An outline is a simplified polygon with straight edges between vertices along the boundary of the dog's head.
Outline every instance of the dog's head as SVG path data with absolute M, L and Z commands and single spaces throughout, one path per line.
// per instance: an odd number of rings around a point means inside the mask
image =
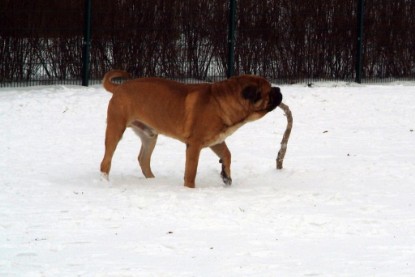
M 282 100 L 282 95 L 279 87 L 271 87 L 271 84 L 265 79 L 261 77 L 249 75 L 243 75 L 238 77 L 237 77 L 242 87 L 241 93 L 243 98 L 251 108 L 253 112 L 261 112 L 265 113 L 269 112 L 273 110 L 280 104 Z

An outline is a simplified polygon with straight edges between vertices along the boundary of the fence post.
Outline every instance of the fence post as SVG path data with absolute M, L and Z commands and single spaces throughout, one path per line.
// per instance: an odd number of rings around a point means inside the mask
M 227 41 L 228 50 L 227 65 L 228 65 L 226 74 L 228 79 L 229 78 L 234 75 L 235 63 L 235 56 L 234 52 L 235 42 L 235 28 L 236 6 L 236 0 L 230 0 L 229 5 L 229 11 L 228 32 L 228 43 Z
M 361 83 L 362 75 L 362 70 L 363 64 L 362 66 L 363 58 L 363 33 L 364 11 L 364 0 L 358 0 L 357 19 L 357 43 L 356 64 L 356 80 L 354 80 L 358 83 Z
M 88 86 L 90 75 L 90 57 L 91 37 L 91 11 L 92 7 L 91 2 L 93 0 L 85 0 L 84 29 L 82 49 L 82 86 Z

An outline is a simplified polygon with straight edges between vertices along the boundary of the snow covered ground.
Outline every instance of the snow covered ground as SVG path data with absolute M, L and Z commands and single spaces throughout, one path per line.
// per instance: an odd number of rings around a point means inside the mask
M 153 168 L 156 178 L 148 180 L 143 177 L 136 161 L 140 143 L 131 130 L 127 131 L 115 154 L 109 184 L 100 178 L 99 165 L 102 157 L 107 103 L 111 95 L 100 87 L 54 86 L 0 89 L 0 276 L 415 276 L 415 83 L 397 83 L 382 85 L 361 85 L 341 83 L 318 83 L 310 88 L 304 85 L 281 86 L 285 101 L 293 112 L 294 126 L 282 172 L 275 169 L 275 160 L 286 122 L 281 110 L 276 110 L 260 120 L 246 125 L 226 141 L 233 155 L 233 186 L 224 188 L 219 173 L 220 166 L 215 155 L 208 150 L 202 152 L 197 178 L 197 188 L 193 190 L 183 187 L 184 145 L 169 138 L 160 137 L 153 158 Z

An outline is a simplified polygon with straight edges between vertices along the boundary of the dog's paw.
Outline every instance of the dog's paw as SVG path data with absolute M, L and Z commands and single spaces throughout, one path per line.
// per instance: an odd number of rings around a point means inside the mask
M 103 181 L 109 183 L 109 175 L 106 173 L 101 172 L 101 181 Z
M 230 186 L 232 183 L 232 179 L 226 175 L 227 174 L 223 171 L 222 170 L 221 175 L 222 179 L 225 185 Z

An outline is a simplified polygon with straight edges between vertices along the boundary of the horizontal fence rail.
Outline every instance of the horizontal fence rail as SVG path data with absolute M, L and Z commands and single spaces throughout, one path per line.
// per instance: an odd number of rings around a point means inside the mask
M 100 81 L 105 72 L 111 69 L 125 69 L 135 76 L 159 76 L 191 82 L 220 80 L 235 74 L 257 74 L 279 83 L 312 82 L 317 80 L 374 81 L 415 78 L 415 1 L 411 0 L 318 0 L 298 1 L 276 0 L 230 0 L 226 1 L 212 0 L 201 1 L 183 0 L 29 0 L 0 0 L 0 86 L 15 86 L 57 84 L 94 84 Z

